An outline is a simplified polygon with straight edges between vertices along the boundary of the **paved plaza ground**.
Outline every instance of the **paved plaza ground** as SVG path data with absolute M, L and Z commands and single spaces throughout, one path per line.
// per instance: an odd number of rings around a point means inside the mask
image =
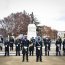
M 22 62 L 22 56 L 6 56 L 6 57 L 4 56 L 0 56 L 0 65 L 65 65 L 65 57 L 63 56 L 44 56 L 42 57 L 43 61 L 41 62 L 36 62 L 36 56 L 29 56 L 29 62 Z
M 63 51 L 61 52 L 62 56 L 55 56 L 57 54 L 55 53 L 55 44 L 52 44 L 52 46 L 51 46 L 50 56 L 45 56 L 44 47 L 43 47 L 43 56 L 42 56 L 42 62 L 36 62 L 36 56 L 35 56 L 35 53 L 34 56 L 29 56 L 29 62 L 22 62 L 22 53 L 21 53 L 21 56 L 15 56 L 16 55 L 15 48 L 14 48 L 14 51 L 10 51 L 10 56 L 7 56 L 6 57 L 4 55 L 5 52 L 4 52 L 4 48 L 3 51 L 0 51 L 0 65 L 65 65 L 65 56 L 63 56 Z M 22 51 L 21 52 L 22 52 Z

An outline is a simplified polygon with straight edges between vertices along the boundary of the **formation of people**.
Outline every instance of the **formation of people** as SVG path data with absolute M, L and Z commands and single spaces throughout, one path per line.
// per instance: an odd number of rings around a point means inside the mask
M 42 62 L 43 51 L 42 51 L 42 47 L 45 46 L 45 56 L 49 56 L 50 54 L 49 53 L 51 48 L 50 47 L 51 47 L 51 39 L 49 37 L 47 37 L 43 39 L 41 37 L 36 37 L 36 39 L 34 39 L 34 37 L 31 38 L 29 41 L 25 35 L 23 38 L 20 39 L 15 39 L 15 40 L 11 37 L 9 39 L 7 37 L 6 40 L 4 41 L 4 46 L 5 46 L 5 56 L 9 56 L 9 53 L 10 51 L 13 51 L 13 44 L 15 44 L 16 56 L 20 56 L 20 50 L 22 52 L 22 62 L 24 62 L 26 60 L 28 62 L 29 60 L 28 58 L 29 56 L 33 56 L 34 55 L 34 50 L 36 52 L 36 62 L 38 62 L 39 61 Z M 61 45 L 63 45 L 63 55 L 65 56 L 65 38 L 63 42 L 62 41 L 61 38 L 59 37 L 57 39 L 55 43 L 56 46 L 56 56 L 61 56 Z M 10 50 L 9 50 L 9 47 L 10 47 Z M 34 49 L 34 47 L 36 48 Z M 35 50 L 36 49 L 36 51 Z M 22 50 L 22 51 L 21 50 Z

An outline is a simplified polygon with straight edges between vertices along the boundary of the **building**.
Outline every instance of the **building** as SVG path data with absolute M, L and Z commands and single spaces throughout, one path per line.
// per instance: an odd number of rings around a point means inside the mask
M 58 31 L 57 36 L 60 36 L 62 39 L 62 41 L 65 37 L 65 31 Z

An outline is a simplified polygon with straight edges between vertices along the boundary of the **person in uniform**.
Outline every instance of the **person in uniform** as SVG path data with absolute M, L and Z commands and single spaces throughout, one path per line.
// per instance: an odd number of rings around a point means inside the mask
M 20 45 L 22 51 L 22 42 L 23 38 L 20 39 Z
M 65 38 L 63 41 L 63 56 L 65 56 Z
M 32 55 L 33 57 L 34 51 L 34 44 L 35 42 L 33 38 L 31 38 L 29 46 L 30 57 Z
M 39 37 L 38 40 L 36 42 L 36 62 L 40 61 L 41 63 L 42 61 L 42 42 Z
M 57 55 L 61 56 L 61 45 L 62 41 L 60 37 L 56 40 L 56 56 L 59 56 Z
M 7 38 L 4 43 L 5 47 L 5 56 L 9 56 L 9 42 Z
M 44 40 L 45 50 L 45 56 L 49 56 L 50 46 L 51 46 L 51 42 L 50 38 L 46 37 Z
M 19 55 L 20 57 L 20 46 L 19 39 L 17 39 L 15 40 L 16 52 L 16 56 Z
M 25 60 L 25 56 L 26 56 L 26 60 L 28 63 L 28 53 L 29 43 L 29 39 L 28 41 L 27 37 L 24 37 L 23 41 L 22 39 L 22 50 L 23 58 L 22 62 L 26 61 Z
M 3 43 L 3 37 L 0 38 L 0 43 L 4 44 Z M 2 51 L 2 46 L 0 46 L 0 50 Z
M 46 55 L 50 56 L 49 55 L 51 44 L 51 40 L 48 36 L 47 42 L 48 46 L 48 54 Z
M 13 51 L 13 48 L 14 40 L 11 36 L 9 42 L 10 40 L 10 51 Z
M 45 47 L 46 42 L 46 38 L 43 38 L 43 41 Z

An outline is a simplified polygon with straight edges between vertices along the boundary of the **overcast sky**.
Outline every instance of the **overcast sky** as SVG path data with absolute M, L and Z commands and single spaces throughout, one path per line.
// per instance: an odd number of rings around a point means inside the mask
M 2 18 L 6 17 L 12 13 L 21 12 L 24 10 L 25 10 L 29 13 L 34 12 L 35 17 L 37 17 L 38 21 L 42 24 L 40 25 L 45 25 L 49 26 L 53 29 L 55 29 L 61 31 L 65 31 L 65 0 L 0 0 L 0 19 L 4 19 Z

